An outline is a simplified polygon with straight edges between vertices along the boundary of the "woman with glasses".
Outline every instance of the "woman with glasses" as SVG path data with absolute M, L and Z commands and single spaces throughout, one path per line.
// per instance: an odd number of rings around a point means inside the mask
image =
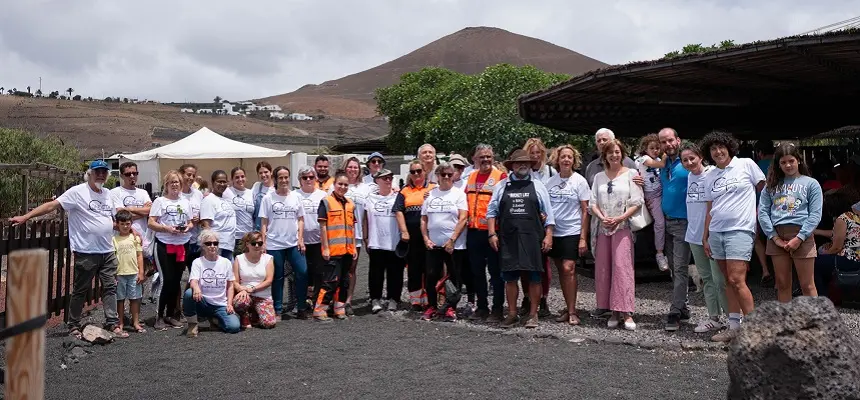
M 356 269 L 361 250 L 363 239 L 362 234 L 363 214 L 362 209 L 364 200 L 370 192 L 371 188 L 369 185 L 362 183 L 361 176 L 361 166 L 359 160 L 355 157 L 349 157 L 343 164 L 341 169 L 345 172 L 348 179 L 348 190 L 345 197 L 354 203 L 356 207 L 356 254 L 352 261 L 349 273 L 350 273 L 349 289 L 346 304 L 346 311 L 348 315 L 354 315 L 351 304 L 355 287 L 356 277 Z
M 409 242 L 409 250 L 407 256 L 408 269 L 407 274 L 407 284 L 412 311 L 423 311 L 428 302 L 426 293 L 424 289 L 424 282 L 426 259 L 426 249 L 421 230 L 421 210 L 428 192 L 437 186 L 426 179 L 426 172 L 423 168 L 422 160 L 416 159 L 409 163 L 409 174 L 406 180 L 406 185 L 398 194 L 393 207 L 398 223 L 401 240 Z
M 305 249 L 304 238 L 304 209 L 301 197 L 290 189 L 290 172 L 288 168 L 280 166 L 275 168 L 273 175 L 276 180 L 277 190 L 268 194 L 261 203 L 260 213 L 265 250 L 274 258 L 274 277 L 272 291 L 275 312 L 279 315 L 283 315 L 291 310 L 293 303 L 283 308 L 283 300 L 284 280 L 287 275 L 295 275 L 295 284 L 291 279 L 289 291 L 291 296 L 294 292 L 296 297 L 297 319 L 308 319 L 307 289 L 308 285 L 306 260 L 304 256 Z M 287 272 L 287 262 L 292 267 L 292 271 Z
M 212 190 L 211 195 L 205 197 L 201 205 L 200 216 L 200 221 L 202 229 L 210 229 L 219 236 L 219 243 L 220 255 L 232 261 L 233 259 L 234 241 L 236 226 L 236 215 L 233 207 L 223 196 L 229 184 L 226 172 L 219 170 L 215 170 L 211 176 L 212 184 Z
M 613 139 L 602 145 L 600 158 L 605 170 L 594 176 L 590 204 L 592 214 L 598 219 L 595 252 L 595 291 L 598 309 L 607 309 L 613 312 L 607 324 L 608 328 L 617 328 L 623 317 L 623 327 L 628 330 L 636 330 L 636 325 L 632 317 L 635 308 L 633 242 L 629 221 L 644 204 L 644 195 L 642 190 L 633 180 L 637 172 L 621 165 L 629 154 L 624 146 L 618 139 Z
M 233 264 L 233 273 L 236 278 L 233 283 L 235 294 L 233 304 L 234 308 L 239 316 L 241 326 L 246 329 L 256 324 L 261 328 L 267 329 L 275 327 L 277 320 L 277 315 L 274 309 L 271 287 L 274 276 L 274 268 L 273 257 L 265 252 L 263 248 L 265 238 L 261 232 L 256 231 L 247 234 L 242 238 L 247 251 L 236 258 Z
M 403 283 L 403 275 L 405 264 L 404 260 L 396 256 L 395 249 L 400 237 L 397 225 L 397 220 L 392 210 L 397 194 L 392 190 L 393 173 L 385 168 L 374 173 L 375 185 L 379 186 L 377 193 L 371 193 L 366 197 L 363 209 L 364 215 L 363 235 L 366 239 L 366 245 L 369 258 L 369 287 L 372 313 L 378 313 L 386 307 L 390 311 L 396 311 L 400 302 Z M 383 283 L 387 281 L 387 302 L 382 302 Z
M 262 161 L 257 164 L 256 169 L 258 175 L 259 181 L 255 182 L 251 190 L 252 196 L 254 200 L 254 210 L 253 214 L 254 218 L 254 229 L 258 231 L 261 229 L 261 222 L 259 216 L 260 205 L 263 197 L 271 191 L 275 191 L 275 184 L 272 175 L 272 165 L 265 161 Z
M 180 329 L 182 325 L 176 317 L 177 313 L 177 299 L 181 290 L 180 283 L 189 249 L 188 246 L 191 236 L 190 232 L 194 226 L 191 215 L 191 207 L 188 201 L 180 196 L 182 185 L 182 178 L 178 171 L 169 171 L 164 178 L 164 196 L 157 198 L 152 204 L 147 227 L 155 232 L 155 247 L 154 256 L 158 270 L 163 278 L 163 287 L 159 297 L 157 318 L 155 324 L 155 330 L 163 330 L 168 325 Z
M 424 286 L 427 293 L 428 308 L 424 312 L 422 319 L 430 321 L 437 314 L 451 323 L 457 320 L 456 307 L 460 300 L 462 283 L 461 274 L 467 258 L 466 247 L 466 235 L 462 234 L 465 228 L 468 212 L 467 195 L 461 190 L 453 187 L 454 167 L 447 163 L 441 163 L 435 171 L 439 185 L 430 191 L 421 208 L 421 221 L 420 225 L 426 253 L 426 278 Z M 445 301 L 442 308 L 438 308 L 437 288 L 445 288 Z
M 317 178 L 314 168 L 310 166 L 301 166 L 298 171 L 300 189 L 296 193 L 301 197 L 305 217 L 303 221 L 304 230 L 303 235 L 305 246 L 305 257 L 307 266 L 308 286 L 309 299 L 313 299 L 313 288 L 317 287 L 320 272 L 324 261 L 322 257 L 320 239 L 320 225 L 318 219 L 318 211 L 320 203 L 328 194 L 322 190 L 318 189 L 315 183 Z
M 183 312 L 186 318 L 187 326 L 186 332 L 188 337 L 196 337 L 198 333 L 198 318 L 210 318 L 210 323 L 227 333 L 236 333 L 240 331 L 240 321 L 233 309 L 234 295 L 234 274 L 231 262 L 219 254 L 219 242 L 218 235 L 210 230 L 203 230 L 199 236 L 199 240 L 202 250 L 202 256 L 193 261 L 189 279 L 190 288 L 185 291 L 183 298 Z
M 375 182 L 374 175 L 385 167 L 386 161 L 380 152 L 374 152 L 368 157 L 366 164 L 369 173 L 362 178 L 362 183 L 363 183 L 369 186 L 369 193 L 375 193 L 378 191 L 378 187 Z M 395 192 L 399 190 L 399 188 L 396 182 L 392 181 L 392 188 Z
M 243 250 L 241 246 L 241 239 L 245 234 L 254 230 L 254 198 L 252 192 L 245 187 L 246 181 L 246 175 L 244 170 L 240 167 L 235 167 L 231 171 L 232 186 L 225 191 L 223 196 L 234 208 L 237 223 L 234 244 L 234 255 L 242 254 Z

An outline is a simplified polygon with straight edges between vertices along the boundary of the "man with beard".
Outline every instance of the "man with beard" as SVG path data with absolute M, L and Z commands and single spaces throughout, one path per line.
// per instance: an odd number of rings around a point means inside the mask
M 490 246 L 499 253 L 499 265 L 509 307 L 508 315 L 501 324 L 501 328 L 510 328 L 516 325 L 519 319 L 516 307 L 519 295 L 518 279 L 522 281 L 524 291 L 530 300 L 526 328 L 536 328 L 538 324 L 538 307 L 541 295 L 541 275 L 544 270 L 543 255 L 551 249 L 553 228 L 555 223 L 548 192 L 542 182 L 531 179 L 531 173 L 537 162 L 532 160 L 526 150 L 516 149 L 504 164 L 512 173 L 504 183 L 495 188 L 487 212 Z
M 47 214 L 61 208 L 68 213 L 68 226 L 70 247 L 74 255 L 74 287 L 69 307 L 69 319 L 68 326 L 70 335 L 81 339 L 81 316 L 86 295 L 91 288 L 93 277 L 97 276 L 100 280 L 103 306 L 105 315 L 105 327 L 109 330 L 119 330 L 116 295 L 116 275 L 118 264 L 112 239 L 114 230 L 113 216 L 116 208 L 111 198 L 110 192 L 103 186 L 109 174 L 108 164 L 102 160 L 96 160 L 91 163 L 86 175 L 87 181 L 71 188 L 56 199 L 41 205 L 21 216 L 15 216 L 9 220 L 15 225 L 23 224 L 29 219 Z
M 316 184 L 316 188 L 326 192 L 330 192 L 334 179 L 333 177 L 329 175 L 329 159 L 324 155 L 318 155 L 315 160 L 314 167 L 317 177 Z
M 660 169 L 660 176 L 662 188 L 662 208 L 666 221 L 665 231 L 666 235 L 665 253 L 670 261 L 673 274 L 673 294 L 670 309 L 666 320 L 665 331 L 675 331 L 679 329 L 680 323 L 690 321 L 690 312 L 687 307 L 689 278 L 688 273 L 688 267 L 691 255 L 689 244 L 685 240 L 687 228 L 687 216 L 686 201 L 688 177 L 688 171 L 683 167 L 678 150 L 682 142 L 677 132 L 671 128 L 663 128 L 658 134 L 662 152 L 666 154 L 665 167 Z

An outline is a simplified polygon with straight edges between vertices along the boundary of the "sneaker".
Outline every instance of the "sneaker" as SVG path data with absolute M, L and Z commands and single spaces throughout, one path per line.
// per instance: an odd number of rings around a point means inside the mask
M 669 263 L 667 257 L 663 254 L 657 254 L 656 256 L 656 260 L 659 270 L 664 272 L 669 270 Z
M 493 310 L 486 319 L 487 322 L 492 323 L 501 323 L 504 319 L 501 308 L 498 310 Z
M 352 306 L 350 302 L 345 305 L 345 309 L 346 315 L 350 316 L 354 316 L 354 311 Z
M 395 300 L 391 299 L 389 299 L 388 302 L 388 308 L 387 306 L 388 311 L 393 312 L 397 311 L 398 309 L 398 304 Z
M 631 331 L 635 331 L 636 329 L 636 323 L 631 319 L 625 321 L 623 326 L 625 330 Z
M 711 340 L 714 342 L 720 342 L 727 343 L 736 337 L 740 330 L 741 329 L 727 329 L 712 336 Z
M 508 315 L 501 323 L 500 327 L 504 329 L 509 329 L 514 327 L 519 321 L 519 316 L 515 315 Z
M 548 306 L 546 297 L 540 300 L 540 304 L 538 314 L 539 317 L 544 318 L 551 316 L 551 312 Z
M 700 322 L 694 329 L 694 333 L 704 333 L 712 331 L 717 331 L 723 328 L 724 326 L 720 321 L 709 318 Z
M 167 329 L 168 327 L 166 323 L 164 322 L 163 318 L 157 318 L 154 324 L 154 330 L 157 331 L 162 331 Z
M 165 323 L 171 327 L 178 329 L 184 328 L 185 327 L 183 323 L 182 323 L 178 320 L 174 318 L 165 318 Z
M 370 311 L 374 314 L 378 314 L 377 313 L 383 310 L 383 308 L 381 300 L 375 299 L 371 302 L 372 307 Z
M 330 322 L 333 320 L 326 314 L 322 314 L 320 315 L 316 315 L 312 318 L 316 321 L 319 322 Z
M 475 312 L 476 308 L 475 304 L 472 302 L 467 302 L 467 303 L 464 308 L 463 307 L 462 313 L 464 316 L 469 317 Z
M 538 316 L 534 316 L 529 318 L 526 320 L 524 327 L 528 329 L 533 329 L 538 327 L 539 323 Z
M 667 318 L 666 325 L 665 323 L 664 329 L 667 331 L 673 332 L 678 330 L 680 326 L 680 322 L 681 316 L 678 314 L 670 314 Z
M 186 336 L 190 338 L 194 338 L 198 336 L 198 324 L 196 323 L 189 322 L 187 325 L 186 332 Z
M 445 312 L 443 317 L 446 322 L 456 322 L 457 320 L 457 314 L 454 308 L 452 307 L 448 307 Z
M 469 320 L 474 321 L 483 320 L 488 318 L 490 314 L 489 310 L 485 308 L 478 308 L 473 314 L 469 316 Z
M 305 309 L 297 311 L 296 316 L 297 319 L 301 320 L 305 320 L 309 319 L 309 309 Z
M 607 309 L 602 309 L 598 308 L 590 312 L 590 316 L 597 319 L 608 318 L 612 316 L 612 311 Z
M 689 323 L 691 316 L 689 309 L 682 309 L 680 315 L 680 322 L 683 323 Z
M 434 317 L 436 313 L 435 309 L 431 307 L 428 307 L 423 313 L 421 319 L 427 321 L 431 321 Z

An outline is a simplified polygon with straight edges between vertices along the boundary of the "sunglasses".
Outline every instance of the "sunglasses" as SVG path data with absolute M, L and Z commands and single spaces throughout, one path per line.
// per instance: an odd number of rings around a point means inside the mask
M 414 170 L 410 170 L 410 174 L 416 175 L 419 174 L 423 173 L 423 169 L 416 169 Z
M 263 246 L 264 243 L 261 241 L 252 241 L 254 242 L 249 242 L 249 245 L 256 247 L 260 247 Z
M 127 177 L 135 177 L 139 175 L 139 172 L 129 172 L 122 174 Z
M 218 241 L 207 241 L 209 242 L 204 242 L 203 245 L 208 247 L 212 247 L 220 245 Z
M 313 180 L 314 178 L 314 176 L 303 176 L 301 177 L 300 178 L 300 179 L 305 180 Z
M 613 190 L 613 183 L 611 180 L 607 185 L 607 192 L 608 194 L 612 194 Z
M 378 178 L 376 179 L 381 179 L 385 181 L 392 181 L 393 179 L 393 177 L 391 176 L 385 176 L 383 177 Z
M 374 164 L 384 164 L 384 161 L 380 159 L 374 159 L 369 161 L 371 162 L 369 163 Z
M 439 176 L 443 178 L 451 178 L 453 175 L 453 173 L 439 173 Z

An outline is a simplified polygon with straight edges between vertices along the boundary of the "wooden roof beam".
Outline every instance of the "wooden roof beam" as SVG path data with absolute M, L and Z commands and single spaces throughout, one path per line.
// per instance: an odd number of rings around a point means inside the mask
M 687 65 L 698 69 L 715 71 L 726 74 L 749 79 L 767 81 L 782 86 L 789 86 L 785 89 L 795 89 L 798 87 L 806 87 L 806 84 L 797 81 L 775 77 L 755 72 L 739 70 L 739 69 L 711 64 L 706 62 L 702 62 L 698 63 L 691 63 Z
M 605 79 L 629 84 L 644 85 L 661 88 L 673 88 L 683 90 L 690 90 L 702 92 L 711 92 L 732 94 L 736 92 L 741 87 L 735 87 L 724 85 L 714 85 L 697 83 L 681 82 L 675 82 L 646 78 L 615 75 L 613 76 L 607 76 Z
M 852 79 L 860 79 L 860 70 L 854 66 L 841 62 L 829 59 L 825 57 L 812 53 L 809 49 L 798 46 L 793 46 L 791 47 L 785 47 L 785 50 L 798 56 L 802 59 L 812 62 L 833 72 Z

